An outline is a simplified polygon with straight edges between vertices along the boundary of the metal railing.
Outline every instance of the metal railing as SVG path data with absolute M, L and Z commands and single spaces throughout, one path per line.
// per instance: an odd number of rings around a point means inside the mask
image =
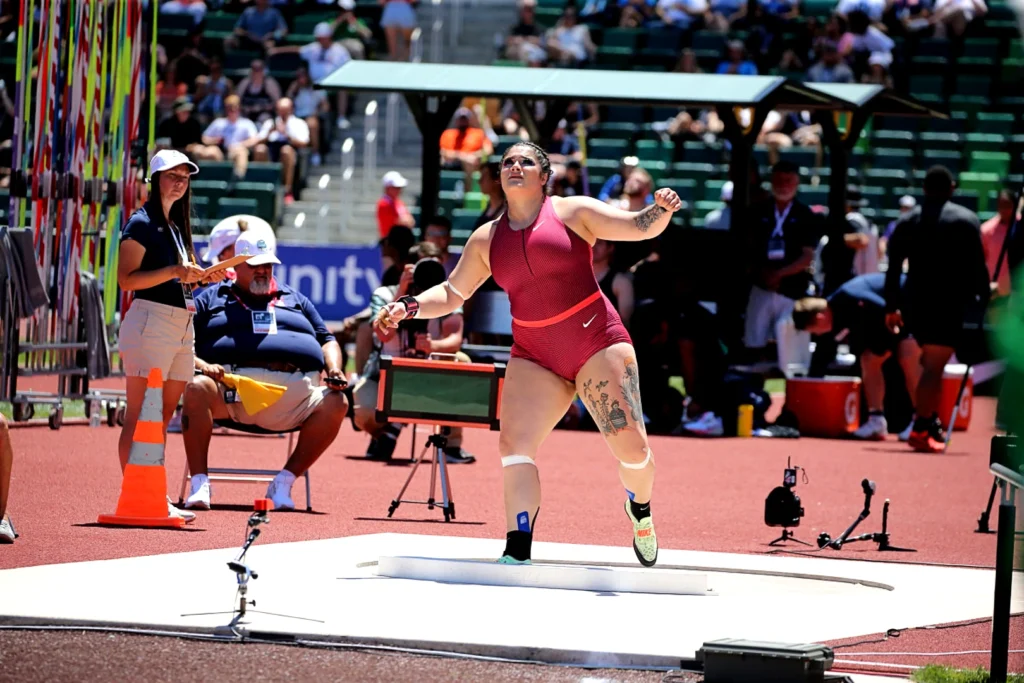
M 434 63 L 439 63 L 442 61 L 443 49 L 443 9 L 441 4 L 441 0 L 431 0 L 432 8 L 431 14 L 432 20 L 431 29 L 430 52 L 430 61 Z
M 376 165 L 378 130 L 378 105 L 375 99 L 367 104 L 365 111 L 364 129 L 363 174 L 363 192 L 369 192 L 376 184 Z
M 341 163 L 342 173 L 339 185 L 341 193 L 342 201 L 341 232 L 342 236 L 346 235 L 352 220 L 353 212 L 353 207 L 357 199 L 354 180 L 355 158 L 355 140 L 350 136 L 344 142 L 341 149 Z

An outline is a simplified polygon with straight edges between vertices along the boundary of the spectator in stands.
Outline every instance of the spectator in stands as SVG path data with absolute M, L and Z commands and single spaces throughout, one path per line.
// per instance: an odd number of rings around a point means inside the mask
M 464 186 L 467 192 L 472 185 L 474 173 L 479 169 L 482 162 L 493 154 L 493 146 L 482 129 L 475 121 L 475 117 L 472 111 L 465 107 L 460 107 L 454 114 L 454 125 L 443 132 L 440 138 L 439 145 L 442 167 L 450 169 L 462 169 L 465 175 Z
M 258 124 L 272 115 L 276 103 L 283 95 L 279 84 L 276 79 L 266 73 L 265 61 L 255 59 L 251 64 L 249 76 L 241 81 L 237 86 L 235 92 L 241 99 L 242 114 Z
M 704 73 L 699 64 L 695 52 L 690 48 L 686 48 L 681 51 L 680 57 L 673 70 L 674 73 Z
M 566 173 L 566 165 L 571 161 L 582 161 L 582 152 L 579 145 L 578 138 L 574 131 L 570 129 L 566 120 L 562 119 L 552 134 L 548 143 L 542 146 L 547 153 L 551 163 L 552 175 L 552 185 Z
M 162 119 L 171 113 L 175 103 L 181 98 L 187 96 L 188 92 L 187 84 L 179 80 L 177 76 L 176 63 L 172 61 L 164 70 L 164 78 L 158 82 L 156 87 L 157 103 L 156 107 L 158 119 Z
M 780 158 L 779 151 L 796 145 L 802 147 L 814 147 L 817 151 L 815 166 L 822 166 L 823 150 L 821 143 L 821 126 L 812 121 L 810 111 L 791 111 L 781 112 L 773 109 L 767 116 L 757 139 L 758 144 L 765 144 L 768 148 L 769 163 L 776 164 Z
M 276 105 L 277 116 L 264 122 L 253 149 L 253 160 L 280 162 L 282 169 L 282 179 L 285 190 L 284 200 L 287 205 L 294 201 L 293 192 L 299 151 L 309 146 L 310 134 L 308 126 L 304 119 L 294 115 L 292 101 L 286 98 L 281 98 Z
M 626 180 L 629 176 L 637 167 L 639 161 L 636 156 L 627 156 L 622 159 L 619 171 L 608 178 L 599 192 L 598 197 L 600 201 L 608 202 L 612 201 L 612 198 L 620 196 L 623 190 Z M 653 202 L 653 195 L 650 200 Z
M 845 19 L 849 19 L 850 14 L 857 11 L 864 13 L 872 24 L 881 24 L 885 12 L 888 4 L 887 0 L 839 0 L 834 12 Z
M 869 72 L 887 71 L 892 66 L 895 42 L 878 28 L 872 25 L 867 14 L 857 9 L 848 15 L 848 32 L 843 35 L 838 44 L 839 54 L 851 63 L 855 75 L 863 75 Z
M 226 158 L 233 163 L 235 180 L 240 180 L 244 178 L 247 170 L 250 148 L 258 135 L 258 131 L 254 123 L 249 119 L 241 116 L 240 98 L 236 95 L 229 95 L 224 102 L 225 116 L 214 120 L 204 132 L 202 138 L 202 143 L 208 147 L 216 147 L 221 155 L 219 159 L 214 159 L 215 154 L 209 148 L 202 153 L 212 160 L 222 160 Z
M 306 67 L 300 66 L 296 72 L 296 77 L 286 92 L 286 97 L 293 102 L 294 114 L 305 121 L 309 130 L 311 155 L 310 162 L 312 166 L 320 166 L 322 162 L 321 151 L 328 148 L 327 139 L 331 136 L 328 128 L 329 122 L 330 108 L 325 91 L 315 88 L 312 80 Z
M 903 195 L 899 201 L 899 209 L 900 217 L 890 222 L 887 226 L 885 231 L 879 241 L 879 245 L 880 257 L 887 253 L 887 243 L 900 219 L 912 210 L 917 204 L 916 199 L 911 195 Z
M 469 363 L 469 357 L 459 351 L 462 344 L 464 331 L 463 311 L 460 307 L 447 316 L 423 321 L 408 320 L 385 342 L 373 336 L 373 349 L 354 391 L 354 420 L 358 428 L 369 433 L 371 440 L 366 453 L 367 460 L 391 460 L 402 424 L 393 422 L 381 423 L 376 420 L 376 410 L 380 372 L 379 366 L 380 356 L 428 358 L 431 353 L 456 354 L 459 361 Z M 404 271 L 402 279 L 397 285 L 380 287 L 372 295 L 371 307 L 374 319 L 380 309 L 404 295 L 416 295 L 445 281 L 446 275 L 440 262 L 441 250 L 430 242 L 422 242 L 410 250 L 408 260 L 415 264 Z M 462 428 L 453 428 L 444 451 L 447 463 L 475 463 L 475 457 L 461 448 Z
M 619 28 L 639 28 L 658 21 L 658 16 L 656 9 L 658 0 L 618 0 L 618 4 L 620 9 L 619 24 Z
M 732 181 L 728 181 L 723 184 L 720 193 L 720 198 L 723 204 L 721 208 L 714 209 L 705 216 L 704 225 L 705 229 L 720 230 L 729 230 L 731 227 L 731 204 L 733 196 L 734 185 Z
M 542 43 L 543 30 L 535 23 L 535 16 L 536 0 L 520 0 L 519 7 L 519 22 L 513 26 L 505 40 L 504 47 L 504 55 L 506 59 L 522 61 L 528 64 L 544 64 L 546 60 L 546 52 Z
M 268 55 L 283 53 L 297 53 L 307 62 L 309 75 L 314 84 L 319 82 L 351 60 L 351 55 L 345 46 L 339 41 L 334 41 L 332 25 L 326 22 L 320 22 L 314 28 L 314 42 L 301 46 L 284 46 L 268 51 Z M 339 91 L 337 95 L 338 129 L 345 129 L 350 126 L 346 117 L 349 96 L 347 91 Z
M 373 39 L 373 33 L 366 23 L 355 15 L 356 0 L 339 0 L 339 6 L 343 9 L 331 25 L 333 37 L 346 48 L 353 59 L 360 60 L 366 58 L 367 46 Z
M 396 224 L 379 243 L 381 254 L 383 272 L 380 283 L 384 286 L 395 285 L 399 283 L 401 276 L 409 262 L 408 259 L 410 251 L 415 245 L 415 238 L 412 230 L 408 227 Z
M 822 262 L 824 270 L 823 289 L 823 296 L 828 297 L 846 282 L 859 275 L 865 275 L 878 272 L 878 228 L 859 211 L 867 205 L 859 187 L 852 185 L 847 188 L 846 214 L 842 221 L 830 221 L 829 239 L 822 252 Z
M 987 7 L 984 0 L 935 0 L 934 13 L 931 18 L 932 23 L 935 28 L 935 37 L 940 38 L 946 37 L 957 40 L 962 38 L 969 24 L 977 17 L 984 16 L 987 12 Z
M 915 37 L 927 37 L 933 34 L 935 30 L 932 18 L 934 4 L 933 0 L 894 0 L 890 5 L 887 25 L 890 33 L 901 33 Z
M 564 170 L 561 175 L 554 179 L 553 194 L 562 197 L 583 195 L 588 193 L 585 191 L 582 165 L 579 160 L 573 159 L 564 165 Z
M 1008 231 L 1014 220 L 1014 205 L 1015 197 L 1009 189 L 1004 189 L 999 192 L 997 202 L 997 214 L 984 222 L 980 229 L 985 258 L 990 278 L 997 283 L 997 288 L 994 294 L 999 297 L 1005 297 L 1009 295 L 1011 290 L 1011 282 L 1010 265 L 1004 255 L 998 276 L 998 281 L 994 280 L 997 266 Z
M 211 152 L 202 143 L 202 129 L 199 122 L 193 115 L 194 107 L 187 97 L 183 97 L 175 102 L 172 116 L 161 121 L 157 129 L 156 138 L 170 140 L 170 148 L 189 154 L 193 159 L 202 160 L 210 159 L 214 155 L 219 156 L 219 150 L 213 147 Z
M 384 7 L 379 24 L 384 31 L 387 42 L 390 61 L 408 61 L 410 57 L 412 35 L 417 25 L 417 16 L 412 3 L 408 0 L 377 0 Z
M 225 41 L 225 47 L 230 50 L 244 50 L 262 53 L 280 43 L 288 32 L 288 25 L 278 9 L 270 6 L 269 0 L 254 0 L 254 4 L 244 10 L 235 25 L 234 34 Z
M 657 0 L 655 11 L 663 26 L 671 26 L 683 31 L 688 31 L 701 25 L 703 17 L 708 11 L 709 7 L 706 0 Z
M 847 63 L 843 61 L 839 53 L 837 44 L 832 41 L 822 41 L 821 46 L 821 55 L 819 61 L 812 65 L 807 73 L 807 81 L 819 83 L 855 83 L 854 73 Z
M 166 14 L 190 14 L 193 18 L 196 25 L 200 24 L 205 16 L 207 8 L 204 0 L 168 0 L 160 5 L 160 12 Z
M 750 75 L 758 75 L 758 70 L 756 65 L 746 57 L 746 49 L 742 41 L 736 40 L 731 40 L 726 45 L 724 59 L 719 65 L 717 69 L 717 74 Z
M 11 473 L 13 465 L 13 453 L 8 424 L 4 416 L 0 414 L 0 544 L 10 544 L 14 542 L 16 535 L 13 526 L 7 513 L 7 507 L 9 498 Z
M 853 433 L 854 438 L 870 440 L 884 440 L 889 431 L 884 413 L 885 383 L 882 365 L 895 353 L 903 372 L 909 396 L 913 399 L 916 394 L 921 371 L 921 351 L 916 341 L 903 330 L 895 332 L 888 328 L 885 321 L 884 274 L 876 273 L 856 277 L 846 282 L 827 298 L 805 298 L 795 302 L 792 319 L 796 328 L 813 334 L 816 345 L 808 375 L 815 378 L 824 377 L 835 361 L 839 343 L 847 345 L 851 353 L 859 358 L 865 399 L 869 415 L 868 420 Z M 900 433 L 900 440 L 908 440 L 912 424 Z
M 387 171 L 383 177 L 383 193 L 377 204 L 377 217 L 379 233 L 382 238 L 386 238 L 394 226 L 399 225 L 408 228 L 415 228 L 415 219 L 406 207 L 401 198 L 402 191 L 408 184 L 408 180 L 397 171 Z
M 450 253 L 449 249 L 452 238 L 451 234 L 452 226 L 451 221 L 447 216 L 437 215 L 430 219 L 424 231 L 424 240 L 434 245 L 438 250 L 437 257 L 444 266 L 447 275 L 450 275 L 458 261 L 459 255 Z
M 193 288 L 204 278 L 203 269 L 196 265 L 191 230 L 191 176 L 200 170 L 183 153 L 164 149 L 155 154 L 148 166 L 151 176 L 151 196 L 144 206 L 135 211 L 122 230 L 117 267 L 117 284 L 123 292 L 132 292 L 133 299 L 121 322 L 118 347 L 126 378 L 127 407 L 118 446 L 119 459 L 122 472 L 128 463 L 136 426 L 142 411 L 149 373 L 158 368 L 163 377 L 162 404 L 163 429 L 167 428 L 186 384 L 193 376 L 194 304 Z M 173 507 L 168 498 L 168 514 L 193 521 L 195 515 L 185 514 Z M 215 283 L 225 277 L 219 271 L 208 280 Z
M 489 161 L 481 166 L 479 180 L 480 191 L 487 197 L 487 206 L 474 223 L 474 229 L 486 223 L 497 218 L 500 213 L 505 210 L 505 194 L 500 182 L 500 161 Z
M 591 38 L 589 28 L 584 24 L 578 22 L 577 11 L 575 5 L 567 5 L 563 11 L 562 16 L 554 27 L 547 32 L 545 37 L 548 55 L 553 62 L 562 67 L 584 67 L 595 57 L 597 49 Z
M 632 279 L 630 275 L 614 267 L 615 253 L 615 243 L 597 238 L 592 249 L 593 253 L 592 257 L 594 272 L 600 288 L 608 298 L 621 317 L 624 326 L 628 329 L 634 306 L 634 295 Z
M 606 202 L 627 211 L 640 211 L 651 203 L 653 188 L 653 179 L 647 171 L 641 168 L 636 168 L 629 175 L 624 183 L 622 196 Z
M 209 74 L 209 59 L 203 49 L 205 38 L 202 25 L 198 25 L 189 32 L 183 49 L 174 60 L 178 79 L 187 86 L 191 92 L 194 88 L 195 79 L 202 75 Z
M 942 452 L 946 437 L 937 412 L 945 366 L 962 338 L 964 321 L 970 315 L 982 309 L 989 299 L 989 275 L 980 233 L 980 221 L 975 213 L 951 201 L 955 186 L 953 175 L 943 166 L 934 166 L 927 172 L 924 182 L 924 199 L 921 205 L 904 216 L 897 225 L 889 242 L 889 262 L 885 284 L 886 324 L 891 330 L 906 328 L 922 348 L 922 372 L 915 400 L 917 415 L 910 437 L 910 445 L 921 452 Z M 899 279 L 906 260 L 907 276 L 902 299 Z
M 733 24 L 744 16 L 746 3 L 739 0 L 711 0 L 704 15 L 704 29 L 716 32 L 727 32 L 731 30 Z
M 772 197 L 751 206 L 747 217 L 752 230 L 748 262 L 753 272 L 753 282 L 746 309 L 744 346 L 766 361 L 765 350 L 772 339 L 776 342 L 779 368 L 788 375 L 790 365 L 809 360 L 809 334 L 794 330 L 791 316 L 795 301 L 809 295 L 813 282 L 810 270 L 819 240 L 823 233 L 821 218 L 812 212 L 808 206 L 796 198 L 799 181 L 798 168 L 789 161 L 781 161 L 772 168 Z
M 254 426 L 280 433 L 299 428 L 297 444 L 281 472 L 270 483 L 265 496 L 273 502 L 275 510 L 294 510 L 291 489 L 296 478 L 302 476 L 332 443 L 348 410 L 340 347 L 311 302 L 305 296 L 273 278 L 273 265 L 281 263 L 263 240 L 254 239 L 244 232 L 235 245 L 236 253 L 251 253 L 254 257 L 236 267 L 237 279 L 206 290 L 196 301 L 196 368 L 199 372 L 188 385 L 183 402 L 182 428 L 192 485 L 185 506 L 191 509 L 210 509 L 211 491 L 207 470 L 209 444 L 215 420 Z M 264 383 L 286 387 L 285 393 L 269 406 L 251 415 L 244 407 L 236 389 L 222 383 L 226 372 Z M 320 386 L 321 373 L 326 374 L 327 386 Z
M 224 111 L 226 98 L 232 94 L 235 85 L 223 73 L 223 62 L 219 57 L 213 56 L 209 62 L 209 76 L 203 76 L 197 77 L 197 92 L 195 98 L 198 102 L 198 113 L 202 116 L 206 116 L 211 120 L 222 115 Z M 201 96 L 198 92 L 200 81 L 204 84 L 204 92 Z

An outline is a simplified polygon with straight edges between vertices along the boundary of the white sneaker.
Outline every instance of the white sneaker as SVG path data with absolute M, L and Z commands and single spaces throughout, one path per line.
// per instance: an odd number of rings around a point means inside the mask
M 854 438 L 865 440 L 874 440 L 878 441 L 885 440 L 888 430 L 887 423 L 884 416 L 878 415 L 871 415 L 866 423 L 862 425 L 856 430 L 853 433 Z
M 173 504 L 169 497 L 167 498 L 168 508 L 168 516 L 175 517 L 179 517 L 184 519 L 186 524 L 192 523 L 195 519 L 196 515 L 189 511 L 176 508 Z
M 724 430 L 722 419 L 710 411 L 704 413 L 695 420 L 685 423 L 685 430 L 691 433 L 703 436 L 723 436 Z
M 12 525 L 7 517 L 2 518 L 4 519 L 0 519 L 0 544 L 13 544 L 15 540 L 16 536 Z
M 267 490 L 266 497 L 272 501 L 275 510 L 294 510 L 295 505 L 291 497 L 291 485 L 285 483 L 279 479 L 275 478 L 269 485 Z
M 208 477 L 208 475 L 196 475 L 191 478 L 191 492 L 185 503 L 185 508 L 189 509 L 210 510 L 211 488 Z

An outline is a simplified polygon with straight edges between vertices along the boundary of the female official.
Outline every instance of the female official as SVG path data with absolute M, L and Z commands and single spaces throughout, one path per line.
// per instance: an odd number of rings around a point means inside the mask
M 194 287 L 201 282 L 204 270 L 196 264 L 190 224 L 191 203 L 190 180 L 200 169 L 183 154 L 172 150 L 161 150 L 150 161 L 151 196 L 146 204 L 135 212 L 122 230 L 118 266 L 118 283 L 121 290 L 134 292 L 132 304 L 122 321 L 119 336 L 119 349 L 126 376 L 127 407 L 119 444 L 119 454 L 122 471 L 128 462 L 133 437 L 142 406 L 150 369 L 161 369 L 163 380 L 163 420 L 165 432 L 187 382 L 192 378 L 194 370 L 193 342 Z M 194 520 L 194 514 L 177 510 L 168 500 L 168 513 Z M 225 278 L 221 270 L 207 281 L 214 282 Z
M 508 293 L 511 305 L 514 342 L 504 381 L 499 447 L 503 465 L 507 534 L 502 563 L 522 563 L 530 561 L 534 527 L 540 505 L 540 481 L 534 458 L 541 443 L 564 415 L 578 391 L 619 463 L 619 475 L 628 496 L 624 508 L 634 528 L 633 548 L 644 566 L 655 565 L 658 549 L 650 508 L 655 468 L 643 420 L 636 357 L 630 338 L 613 306 L 600 290 L 591 265 L 594 240 L 635 241 L 658 237 L 682 203 L 669 188 L 656 191 L 654 204 L 636 212 L 628 212 L 587 197 L 548 197 L 545 190 L 551 175 L 549 158 L 541 148 L 526 141 L 511 146 L 502 157 L 501 182 L 508 202 L 505 214 L 473 231 L 449 280 L 414 297 L 404 296 L 380 309 L 374 325 L 393 329 L 405 317 L 437 318 L 454 312 L 490 275 Z

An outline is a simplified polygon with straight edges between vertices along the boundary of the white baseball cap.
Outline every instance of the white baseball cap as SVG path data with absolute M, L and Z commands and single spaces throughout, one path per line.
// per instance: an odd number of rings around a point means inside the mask
M 397 171 L 389 171 L 383 175 L 383 186 L 386 188 L 394 187 L 399 188 L 403 188 L 407 186 L 408 180 Z
M 338 4 L 343 10 L 350 11 L 354 10 L 356 5 L 355 0 L 339 0 Z
M 916 206 L 916 200 L 913 196 L 909 195 L 905 195 L 900 198 L 899 202 L 899 206 L 903 208 L 912 208 Z
M 251 234 L 249 231 L 244 231 L 237 239 L 235 243 L 235 256 L 252 254 L 252 258 L 248 259 L 246 263 L 251 266 L 257 266 L 267 264 L 281 265 L 281 261 L 276 256 L 266 240 L 258 235 Z
M 331 26 L 328 22 L 321 22 L 315 25 L 314 34 L 313 34 L 315 38 L 328 37 L 332 37 L 333 33 Z
M 720 197 L 721 201 L 731 201 L 733 197 L 734 185 L 733 181 L 726 181 L 721 188 L 721 192 Z
M 228 247 L 234 245 L 242 232 L 237 223 L 234 224 L 220 224 L 211 232 L 208 246 L 200 256 L 205 262 L 214 263 L 219 262 L 219 255 Z
M 181 165 L 187 165 L 190 171 L 190 175 L 196 175 L 199 171 L 199 167 L 194 163 L 184 154 L 176 150 L 165 149 L 158 152 L 154 155 L 150 161 L 149 170 L 150 178 L 147 178 L 147 182 L 150 182 L 152 175 L 156 173 L 166 171 Z

